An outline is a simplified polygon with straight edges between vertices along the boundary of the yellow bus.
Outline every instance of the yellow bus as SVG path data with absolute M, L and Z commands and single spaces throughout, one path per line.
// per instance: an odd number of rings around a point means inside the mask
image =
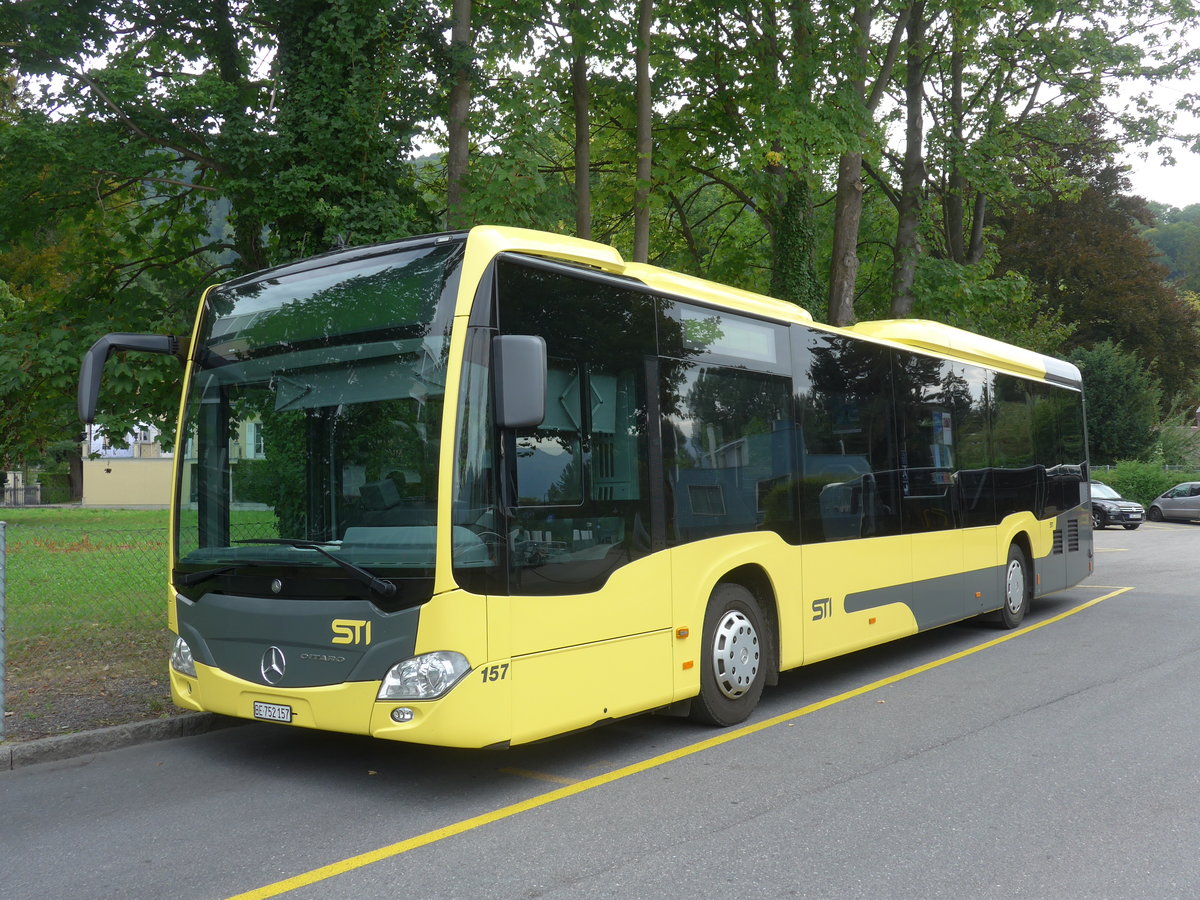
M 347 250 L 245 276 L 205 292 L 190 340 L 154 335 L 109 334 L 88 352 L 81 372 L 80 415 L 93 419 L 103 363 L 115 349 L 173 353 L 185 361 L 173 503 L 168 623 L 176 637 L 169 664 L 173 702 L 188 709 L 412 742 L 463 747 L 516 745 L 649 711 L 666 711 L 722 726 L 743 721 L 780 672 L 978 615 L 1014 628 L 1034 598 L 1079 582 L 1093 569 L 1081 374 L 1065 362 L 936 323 L 907 320 L 826 327 L 795 305 L 643 264 L 628 263 L 609 246 L 535 231 L 482 227 Z

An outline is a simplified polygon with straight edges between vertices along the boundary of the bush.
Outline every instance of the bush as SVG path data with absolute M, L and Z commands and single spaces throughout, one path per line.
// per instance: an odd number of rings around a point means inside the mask
M 1124 350 L 1110 341 L 1105 341 L 1092 348 L 1076 348 L 1067 358 L 1081 370 L 1086 398 L 1087 426 L 1092 462 L 1109 464 L 1121 459 L 1147 459 L 1154 444 L 1161 388 L 1140 357 Z
M 72 502 L 69 474 L 64 473 L 55 473 L 43 472 L 38 474 L 38 481 L 41 485 L 40 500 L 41 504 L 60 504 Z
M 1121 496 L 1147 506 L 1157 497 L 1168 489 L 1181 482 L 1190 481 L 1200 481 L 1200 473 L 1191 473 L 1184 471 L 1166 471 L 1161 464 L 1132 461 L 1124 461 L 1117 464 L 1114 469 L 1106 472 L 1102 470 L 1094 472 L 1093 477 L 1113 487 Z

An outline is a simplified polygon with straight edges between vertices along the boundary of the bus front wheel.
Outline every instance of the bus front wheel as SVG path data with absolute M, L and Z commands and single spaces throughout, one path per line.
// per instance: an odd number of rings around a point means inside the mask
M 1004 604 L 1000 610 L 999 623 L 1002 628 L 1011 629 L 1020 625 L 1030 608 L 1032 596 L 1032 585 L 1031 570 L 1025 553 L 1018 545 L 1014 544 L 1010 547 L 1006 568 L 1004 588 Z
M 714 588 L 706 610 L 701 655 L 701 686 L 699 696 L 692 702 L 691 717 L 696 721 L 719 726 L 730 726 L 744 721 L 756 706 L 763 690 L 768 662 L 766 633 L 762 614 L 754 595 L 742 585 L 723 583 Z

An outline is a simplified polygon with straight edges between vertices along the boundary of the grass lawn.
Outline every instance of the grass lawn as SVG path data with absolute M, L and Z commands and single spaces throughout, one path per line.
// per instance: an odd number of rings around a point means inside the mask
M 160 716 L 171 712 L 166 666 L 170 642 L 167 620 L 170 513 L 166 510 L 135 510 L 60 507 L 0 509 L 0 521 L 6 522 L 6 628 L 7 662 L 5 735 L 9 739 L 23 739 Z M 274 517 L 268 510 L 234 510 L 233 527 L 258 535 L 275 535 Z
M 161 627 L 165 619 L 166 573 L 168 562 L 168 513 L 164 510 L 107 510 L 58 508 L 4 510 L 0 520 L 6 521 L 8 636 L 12 658 L 18 659 L 24 645 L 32 639 L 63 638 L 87 629 L 151 629 Z
M 59 508 L 0 509 L 0 521 L 6 522 L 6 634 L 7 640 L 6 737 L 34 737 L 161 715 L 170 706 L 166 681 L 166 614 L 169 513 L 165 510 L 126 510 Z

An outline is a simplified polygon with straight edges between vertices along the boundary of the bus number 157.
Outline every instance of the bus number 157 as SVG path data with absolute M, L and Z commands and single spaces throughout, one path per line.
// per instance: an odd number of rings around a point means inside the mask
M 485 683 L 494 682 L 505 679 L 509 668 L 510 663 L 505 663 L 483 667 L 481 670 L 482 681 Z

